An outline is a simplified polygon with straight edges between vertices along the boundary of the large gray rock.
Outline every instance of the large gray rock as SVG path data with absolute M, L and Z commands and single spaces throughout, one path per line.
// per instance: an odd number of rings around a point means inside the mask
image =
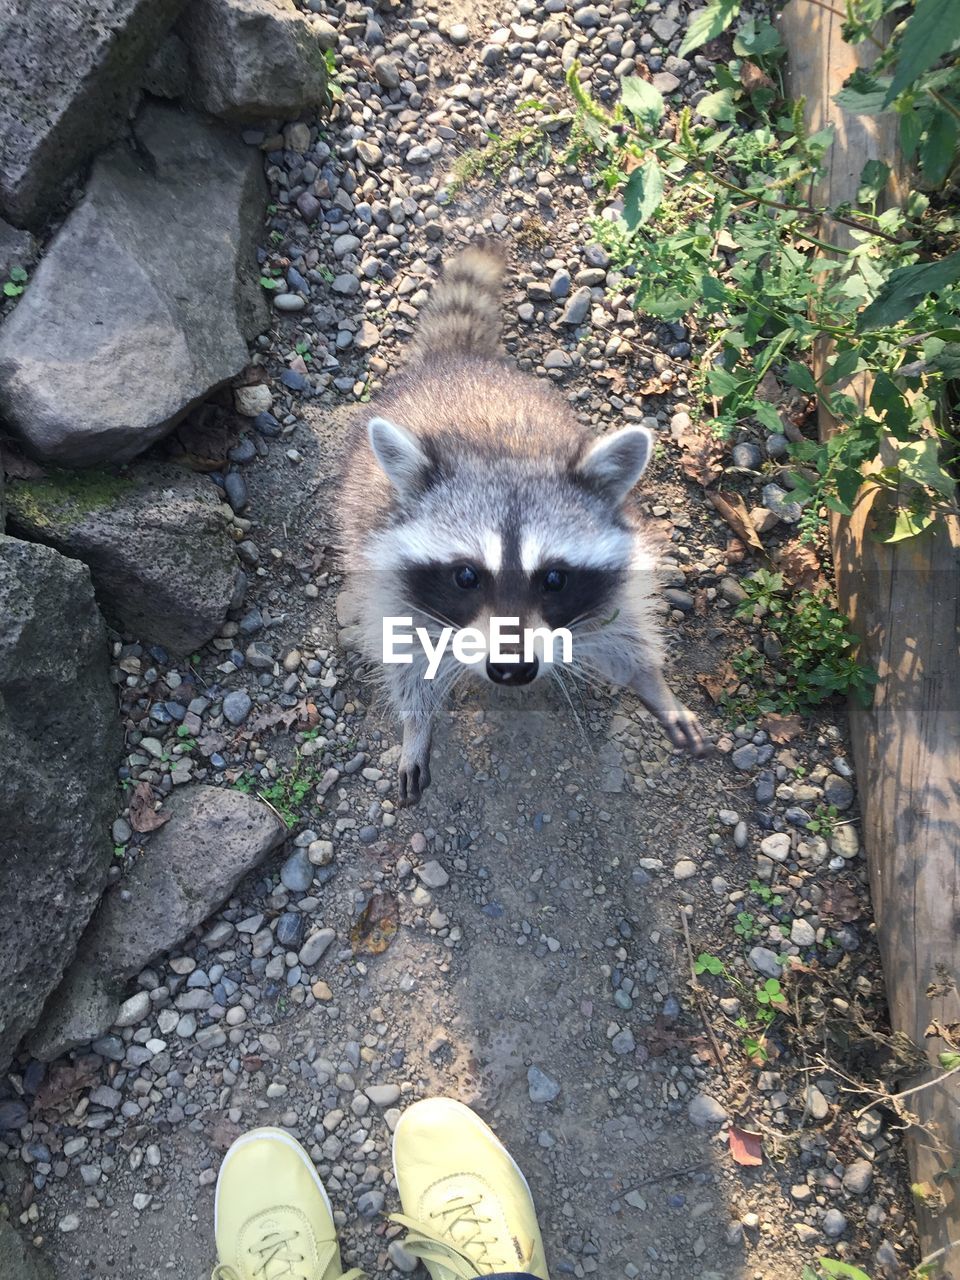
M 170 430 L 193 405 L 241 371 L 248 359 L 247 341 L 266 325 L 266 313 L 254 253 L 266 200 L 261 156 L 221 127 L 165 104 L 152 103 L 134 124 L 138 150 L 121 144 L 96 162 L 84 198 L 56 235 L 17 306 L 0 329 L 0 415 L 37 457 L 75 467 L 128 460 Z
M 163 34 L 175 20 L 185 0 L 18 0 L 0 5 L 0 213 L 20 226 L 37 226 L 65 194 L 65 182 L 123 130 L 143 69 Z
M 302 14 L 291 0 L 192 0 L 178 28 L 188 47 L 193 71 L 192 99 L 198 106 L 222 118 L 236 121 L 295 117 L 324 100 L 326 92 L 325 40 L 321 23 Z
M 107 639 L 86 567 L 48 548 L 0 537 L 0 911 L 0 1072 L 5 1068 L 22 1036 L 35 1024 L 47 996 L 61 978 L 100 895 L 111 858 L 110 823 L 116 811 L 116 767 L 122 740 L 109 676 Z
M 49 1265 L 32 1245 L 27 1244 L 8 1221 L 0 1214 L 0 1275 L 5 1280 L 53 1280 L 53 1272 Z
M 118 475 L 97 470 L 56 474 L 46 479 L 10 482 L 6 493 L 10 531 L 29 540 L 43 542 L 89 566 L 100 607 L 108 621 L 121 632 L 147 642 L 159 643 L 176 655 L 193 652 L 218 632 L 227 614 L 239 567 L 216 487 L 206 478 L 170 464 L 142 463 Z
M 28 1041 L 30 1052 L 47 1061 L 78 1045 L 97 1038 L 114 1023 L 126 981 L 159 956 L 173 949 L 222 904 L 245 874 L 260 864 L 287 834 L 282 823 L 265 804 L 234 790 L 200 785 L 174 792 L 164 805 L 171 818 L 154 835 L 126 878 L 105 896 L 78 948 L 76 959 L 65 980 L 44 1011 L 43 1021 Z

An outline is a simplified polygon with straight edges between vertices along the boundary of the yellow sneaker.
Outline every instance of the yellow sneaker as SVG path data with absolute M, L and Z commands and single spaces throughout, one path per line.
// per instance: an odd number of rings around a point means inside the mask
M 466 1280 L 503 1272 L 525 1272 L 549 1280 L 542 1241 L 530 1190 L 520 1169 L 491 1129 L 470 1108 L 451 1098 L 438 1098 L 421 1101 L 405 1110 L 396 1127 L 393 1143 L 394 1172 L 404 1213 L 390 1216 L 409 1230 L 402 1246 L 423 1261 L 433 1280 Z
M 291 1135 L 280 1129 L 258 1128 L 239 1137 L 228 1150 L 219 1171 L 215 1200 L 215 1233 L 219 1263 L 214 1269 L 211 1280 L 361 1280 L 362 1271 L 355 1269 L 343 1273 L 330 1202 L 309 1155 Z

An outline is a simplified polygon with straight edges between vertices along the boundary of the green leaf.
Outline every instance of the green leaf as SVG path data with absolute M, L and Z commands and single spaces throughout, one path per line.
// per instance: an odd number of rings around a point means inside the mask
M 661 120 L 664 110 L 664 103 L 662 95 L 653 85 L 640 77 L 630 76 L 621 79 L 621 99 L 623 106 L 649 130 L 654 130 Z
M 932 116 L 920 145 L 918 158 L 926 184 L 933 188 L 941 187 L 949 174 L 957 155 L 958 145 L 958 126 L 956 117 L 944 110 L 938 109 Z
M 28 277 L 27 271 L 22 266 L 15 266 L 10 269 L 9 276 L 10 280 L 16 283 L 23 283 L 27 281 Z
M 3 292 L 6 297 L 16 297 L 23 293 L 23 286 L 9 281 L 3 285 Z
M 740 10 L 740 0 L 714 0 L 696 16 L 689 26 L 683 41 L 678 51 L 678 57 L 683 58 L 690 52 L 713 39 L 728 27 Z
M 927 509 L 916 509 L 912 507 L 902 507 L 897 512 L 892 531 L 886 536 L 882 538 L 883 542 L 891 544 L 917 536 L 932 524 L 936 518 L 934 511 Z
M 749 14 L 744 20 L 738 31 L 733 43 L 734 53 L 742 57 L 759 58 L 773 54 L 783 49 L 777 29 L 770 23 L 762 20 L 758 22 Z
M 889 78 L 877 77 L 861 67 L 849 76 L 843 87 L 834 97 L 835 103 L 845 110 L 857 114 L 872 115 L 881 113 L 884 108 L 884 101 L 890 82 Z
M 856 369 L 860 359 L 860 352 L 858 348 L 851 348 L 840 353 L 825 370 L 823 380 L 826 385 L 831 386 L 852 374 Z
M 960 1053 L 954 1052 L 945 1052 L 938 1054 L 939 1065 L 945 1070 L 952 1070 L 960 1066 Z
M 725 88 L 707 95 L 697 103 L 696 109 L 699 114 L 705 118 L 723 122 L 734 121 L 736 113 L 734 90 L 730 88 Z
M 755 417 L 772 432 L 778 434 L 783 435 L 783 421 L 774 406 L 757 398 L 753 403 L 753 412 Z
M 624 220 L 630 234 L 649 221 L 661 203 L 664 189 L 663 174 L 655 157 L 650 155 L 641 167 L 634 170 L 631 174 L 624 192 Z
M 848 1263 L 827 1258 L 820 1258 L 819 1264 L 825 1274 L 833 1280 L 870 1280 L 869 1276 L 859 1268 Z
M 904 394 L 888 374 L 881 370 L 876 373 L 870 396 L 870 406 L 883 420 L 885 428 L 898 440 L 909 440 L 912 416 Z
M 871 159 L 866 162 L 861 173 L 857 197 L 858 203 L 868 204 L 876 200 L 884 188 L 890 173 L 890 166 L 881 161 Z
M 785 374 L 786 380 L 794 387 L 809 394 L 816 394 L 816 385 L 811 372 L 807 367 L 795 361 L 790 361 L 787 366 Z
M 900 126 L 899 131 L 901 148 L 905 160 L 911 160 L 917 151 L 923 131 L 922 121 L 919 112 L 915 110 L 906 110 L 900 116 Z
M 740 381 L 725 369 L 715 367 L 708 372 L 708 383 L 711 393 L 723 398 L 738 392 L 740 388 Z
M 889 105 L 893 100 L 960 40 L 960 5 L 954 0 L 917 0 L 916 8 L 907 22 L 898 49 L 896 72 L 885 99 L 885 105 Z
M 948 499 L 953 498 L 956 486 L 954 480 L 940 465 L 938 442 L 930 436 L 900 446 L 897 455 L 897 465 L 900 472 L 913 481 L 935 491 Z
M 935 262 L 915 264 L 893 270 L 872 303 L 859 314 L 856 327 L 858 332 L 894 324 L 911 313 L 926 296 L 941 292 L 944 288 L 960 279 L 960 251 Z

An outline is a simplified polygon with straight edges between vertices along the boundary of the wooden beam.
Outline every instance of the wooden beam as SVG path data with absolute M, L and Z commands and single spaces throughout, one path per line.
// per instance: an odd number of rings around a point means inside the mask
M 928 1085 L 903 1101 L 918 1121 L 906 1133 L 913 1182 L 931 1188 L 943 1202 L 937 1209 L 920 1197 L 915 1200 L 923 1259 L 937 1259 L 947 1280 L 960 1280 L 960 1182 L 944 1173 L 960 1160 L 960 1075 L 945 1079 L 936 1058 L 948 1045 L 928 1028 L 960 1025 L 960 661 L 960 521 L 949 516 L 917 538 L 889 546 L 875 539 L 876 522 L 889 500 L 875 487 L 864 487 L 852 518 L 833 518 L 831 532 L 838 597 L 881 680 L 871 709 L 851 705 L 850 724 L 872 894 L 892 1025 L 926 1050 L 929 1066 L 903 1082 L 901 1088 Z M 874 60 L 876 49 L 868 41 L 853 49 L 841 40 L 842 12 L 832 13 L 808 0 L 790 0 L 780 23 L 788 52 L 790 96 L 806 98 L 806 118 L 811 131 L 833 124 L 836 138 L 824 177 L 810 192 L 818 207 L 854 201 L 865 161 L 878 158 L 892 167 L 890 196 L 897 200 L 910 182 L 898 152 L 895 114 L 864 118 L 842 111 L 832 100 L 851 71 Z M 825 219 L 819 234 L 833 244 L 850 245 L 849 230 Z M 870 380 L 860 375 L 843 387 L 862 407 L 869 395 Z M 823 439 L 842 428 L 821 408 L 820 432 Z M 815 352 L 815 376 L 820 376 L 830 348 L 822 343 Z M 886 443 L 881 464 L 894 460 L 895 444 Z

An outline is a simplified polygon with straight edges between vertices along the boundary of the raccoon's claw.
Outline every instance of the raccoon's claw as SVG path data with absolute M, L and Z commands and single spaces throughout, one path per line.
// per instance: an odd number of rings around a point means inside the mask
M 677 702 L 670 716 L 661 722 L 667 735 L 674 746 L 689 751 L 695 758 L 701 758 L 713 752 L 713 745 L 695 714 L 681 703 Z
M 423 791 L 429 786 L 431 778 L 427 761 L 406 764 L 401 762 L 398 775 L 399 787 L 399 802 L 402 807 L 412 807 L 420 801 Z

